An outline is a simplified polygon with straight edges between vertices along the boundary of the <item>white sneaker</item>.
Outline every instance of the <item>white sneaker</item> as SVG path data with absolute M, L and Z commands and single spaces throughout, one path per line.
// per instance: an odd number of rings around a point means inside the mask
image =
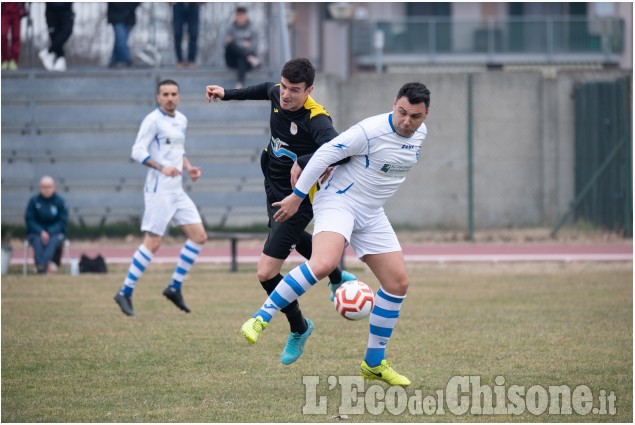
M 52 70 L 55 71 L 63 72 L 67 70 L 66 62 L 64 57 L 58 57 L 55 61 L 54 65 Z
M 38 55 L 44 66 L 46 70 L 52 70 L 54 65 L 55 55 L 54 53 L 48 51 L 48 48 L 43 48 L 38 54 Z

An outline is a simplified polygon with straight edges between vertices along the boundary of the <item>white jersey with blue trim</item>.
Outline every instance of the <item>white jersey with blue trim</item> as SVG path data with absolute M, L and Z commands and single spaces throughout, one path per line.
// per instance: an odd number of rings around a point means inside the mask
M 142 122 L 135 142 L 132 148 L 131 157 L 136 161 L 143 164 L 150 159 L 164 166 L 172 166 L 182 171 L 183 166 L 184 146 L 187 127 L 187 117 L 176 110 L 174 118 L 158 108 L 146 116 Z M 145 192 L 173 192 L 182 190 L 182 176 L 169 177 L 158 170 L 150 168 L 146 177 Z
M 422 144 L 427 134 L 425 123 L 409 138 L 398 135 L 392 123 L 392 113 L 386 113 L 365 119 L 318 149 L 303 171 L 294 191 L 301 196 L 308 193 L 311 187 L 329 165 L 350 156 L 350 161 L 336 167 L 328 181 L 321 185 L 320 191 L 340 195 L 355 205 L 360 205 L 370 209 L 379 209 L 394 194 L 405 179 L 406 174 L 418 161 Z

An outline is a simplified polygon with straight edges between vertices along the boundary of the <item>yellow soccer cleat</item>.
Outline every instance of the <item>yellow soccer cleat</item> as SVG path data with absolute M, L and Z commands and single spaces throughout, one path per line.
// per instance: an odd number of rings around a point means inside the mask
M 246 338 L 248 342 L 252 344 L 256 342 L 261 333 L 269 324 L 263 320 L 261 316 L 257 316 L 256 318 L 252 318 L 247 321 L 242 325 L 241 330 L 242 335 Z
M 360 375 L 367 379 L 376 380 L 380 380 L 392 385 L 407 386 L 411 384 L 411 381 L 406 377 L 396 372 L 388 362 L 384 359 L 381 364 L 375 367 L 369 367 L 365 361 L 362 362 L 360 370 Z

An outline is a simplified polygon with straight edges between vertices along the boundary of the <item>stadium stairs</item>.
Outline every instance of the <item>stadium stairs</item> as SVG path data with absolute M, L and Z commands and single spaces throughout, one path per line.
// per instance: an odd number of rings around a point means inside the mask
M 158 81 L 168 78 L 176 80 L 181 86 L 181 110 L 189 119 L 186 153 L 191 162 L 203 168 L 202 178 L 194 183 L 184 176 L 184 186 L 196 204 L 207 226 L 215 228 L 238 227 L 263 223 L 265 199 L 259 161 L 261 151 L 267 145 L 269 104 L 265 102 L 249 101 L 208 104 L 205 99 L 205 86 L 211 83 L 233 88 L 236 73 L 225 70 L 190 70 L 133 69 L 129 70 L 91 70 L 54 73 L 38 70 L 2 72 L 2 223 L 22 225 L 24 210 L 30 196 L 37 192 L 39 177 L 49 174 L 56 179 L 59 193 L 68 201 L 71 219 L 80 224 L 94 225 L 124 221 L 138 221 L 143 211 L 143 186 L 147 169 L 130 160 L 130 153 L 141 121 L 155 106 L 155 89 Z M 263 71 L 248 74 L 248 85 L 268 80 L 268 75 Z

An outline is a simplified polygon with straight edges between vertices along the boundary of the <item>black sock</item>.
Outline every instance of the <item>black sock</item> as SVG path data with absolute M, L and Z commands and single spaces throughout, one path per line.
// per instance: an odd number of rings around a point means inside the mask
M 291 332 L 303 334 L 307 329 L 307 325 L 305 320 L 299 307 L 299 303 L 295 300 L 286 307 L 281 310 L 286 316 L 289 323 Z M 264 288 L 269 296 L 274 290 L 283 277 L 280 273 L 271 279 L 261 283 L 262 287 Z

